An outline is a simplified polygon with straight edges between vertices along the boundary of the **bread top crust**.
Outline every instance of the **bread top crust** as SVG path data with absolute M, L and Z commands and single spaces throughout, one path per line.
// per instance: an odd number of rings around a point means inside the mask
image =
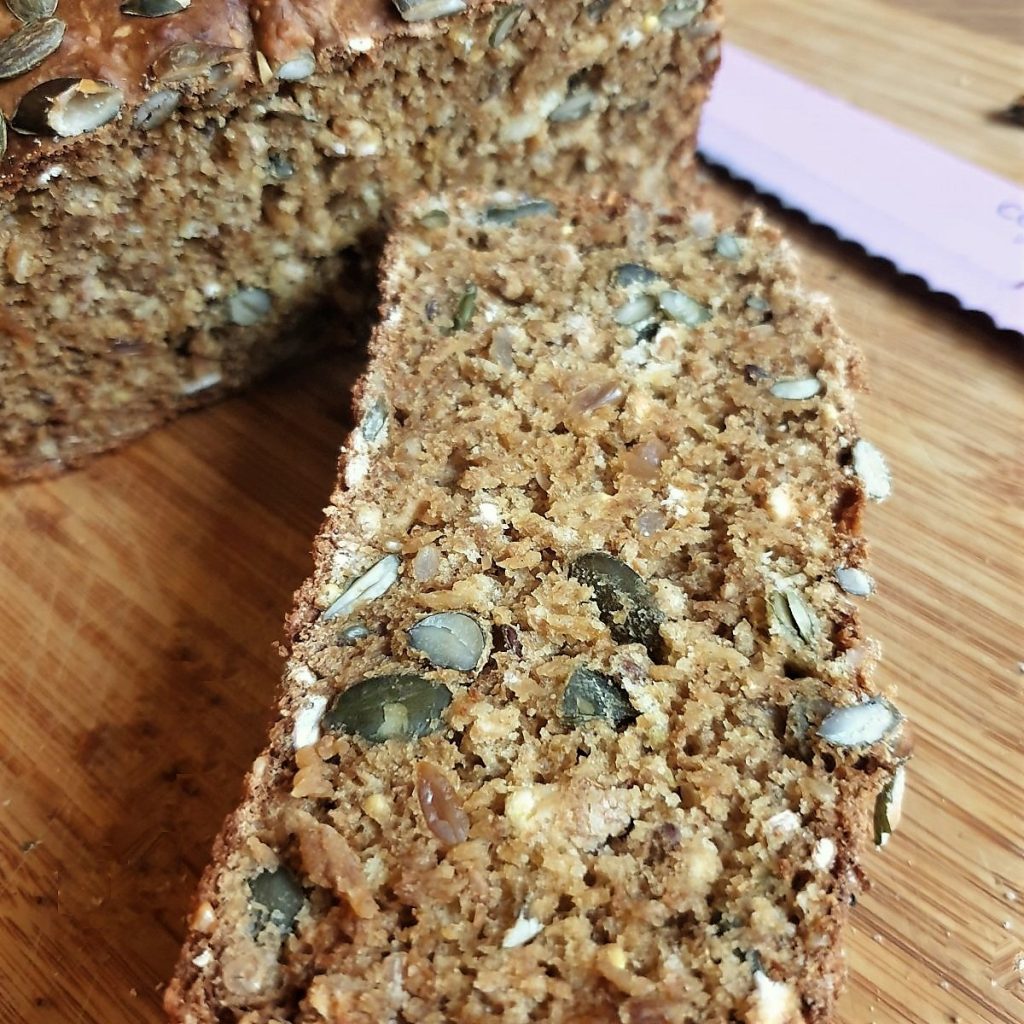
M 299 59 L 308 63 L 284 73 L 300 77 L 313 73 L 310 55 L 321 70 L 325 61 L 344 55 L 372 57 L 383 41 L 395 37 L 424 37 L 441 32 L 451 22 L 495 7 L 493 0 L 463 0 L 465 10 L 439 19 L 406 22 L 399 14 L 393 0 L 195 0 L 178 12 L 160 17 L 131 16 L 122 12 L 122 0 L 59 0 L 54 16 L 67 25 L 59 47 L 32 69 L 0 82 L 0 109 L 8 125 L 6 153 L 0 159 L 0 196 L 15 189 L 45 160 L 59 154 L 62 159 L 95 141 L 112 141 L 119 127 L 131 131 L 141 103 L 168 87 L 187 95 L 203 95 L 205 106 L 233 105 L 246 86 L 270 83 L 289 62 Z M 58 79 L 86 79 L 114 87 L 124 98 L 117 118 L 95 131 L 63 139 L 22 133 L 10 125 L 20 105 L 32 89 Z M 195 43 L 195 60 L 216 69 L 212 75 L 202 72 L 182 79 L 172 65 L 182 66 L 187 55 L 177 48 Z M 0 3 L 0 42 L 24 27 L 5 4 Z

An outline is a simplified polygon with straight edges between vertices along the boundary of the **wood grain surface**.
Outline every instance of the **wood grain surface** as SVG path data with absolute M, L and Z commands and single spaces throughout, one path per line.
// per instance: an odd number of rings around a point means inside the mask
M 246 396 L 188 418 L 73 476 L 0 491 L 0 1024 L 157 1024 L 160 995 L 176 954 L 190 892 L 269 719 L 280 662 L 274 648 L 291 591 L 309 570 L 309 545 L 329 490 L 357 359 L 337 355 L 313 367 L 290 371 Z M 842 321 L 867 352 L 873 389 L 861 403 L 865 433 L 887 452 L 897 479 L 895 496 L 868 514 L 878 592 L 864 611 L 915 728 L 917 744 L 901 831 L 867 866 L 875 886 L 856 908 L 848 937 L 851 983 L 841 1003 L 841 1024 L 1020 1024 L 1024 1019 L 1024 670 L 1024 398 L 1024 343 L 928 293 L 793 216 L 779 214 L 801 252 L 810 284 L 833 295 Z M 1024 50 L 1009 30 L 1018 1 L 972 5 L 934 0 L 731 0 L 733 39 L 1006 175 L 1024 173 L 1023 132 L 987 121 L 986 110 L 1024 89 Z M 728 202 L 745 198 L 738 186 L 716 184 Z M 965 31 L 965 7 L 978 22 Z

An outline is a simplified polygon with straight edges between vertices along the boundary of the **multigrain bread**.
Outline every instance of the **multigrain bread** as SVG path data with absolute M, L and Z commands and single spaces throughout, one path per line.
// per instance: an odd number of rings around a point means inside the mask
M 173 414 L 237 387 L 288 355 L 309 333 L 296 326 L 323 305 L 340 310 L 318 336 L 349 338 L 376 304 L 372 275 L 387 215 L 398 195 L 457 182 L 530 191 L 546 185 L 619 188 L 654 201 L 676 194 L 689 180 L 698 110 L 718 61 L 719 0 L 395 0 L 124 0 L 62 0 L 51 18 L 54 0 L 10 0 L 0 7 L 0 109 L 10 124 L 0 168 L 0 478 L 55 471 L 138 434 Z
M 895 826 L 908 735 L 874 673 L 876 655 L 857 622 L 856 599 L 870 592 L 859 525 L 866 497 L 885 498 L 890 482 L 879 452 L 859 437 L 852 407 L 860 360 L 822 300 L 805 295 L 781 236 L 752 212 L 729 230 L 716 230 L 707 214 L 656 215 L 639 205 L 467 194 L 419 200 L 406 210 L 384 260 L 382 313 L 326 522 L 315 545 L 316 571 L 296 595 L 279 717 L 202 881 L 180 965 L 165 1000 L 172 1021 L 331 1024 L 693 1024 L 826 1022 L 843 979 L 841 930 L 861 879 L 859 856 Z

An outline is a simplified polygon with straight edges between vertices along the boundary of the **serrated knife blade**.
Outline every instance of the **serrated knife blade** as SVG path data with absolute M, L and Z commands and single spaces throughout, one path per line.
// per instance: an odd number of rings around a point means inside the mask
M 699 144 L 703 156 L 765 192 L 863 246 L 869 253 L 890 259 L 900 271 L 922 277 L 933 291 L 951 293 L 965 308 L 985 312 L 1001 328 L 1024 332 L 1024 187 L 998 176 L 776 68 L 739 47 L 726 44 L 720 71 L 702 119 Z

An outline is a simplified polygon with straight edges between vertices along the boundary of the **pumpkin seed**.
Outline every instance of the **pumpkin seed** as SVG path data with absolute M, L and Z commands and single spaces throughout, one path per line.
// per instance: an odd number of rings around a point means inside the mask
M 483 653 L 485 642 L 484 632 L 477 621 L 469 615 L 459 612 L 440 612 L 421 619 L 407 631 L 411 648 L 425 655 L 434 666 L 468 672 L 476 668 Z
M 672 0 L 661 12 L 659 19 L 663 26 L 670 29 L 676 29 L 685 27 L 691 24 L 704 9 L 706 5 L 706 0 Z
M 616 309 L 613 315 L 614 322 L 621 326 L 631 326 L 646 320 L 655 314 L 657 307 L 657 302 L 651 295 L 642 295 L 628 301 Z
M 633 722 L 638 716 L 621 686 L 609 676 L 585 667 L 579 667 L 571 674 L 563 693 L 561 710 L 563 718 L 572 726 L 578 726 L 588 721 L 599 720 L 618 730 Z
M 499 9 L 494 19 L 493 26 L 488 42 L 490 47 L 495 48 L 500 47 L 510 35 L 517 25 L 525 8 L 525 4 L 515 3 Z
M 899 824 L 901 818 L 903 797 L 905 792 L 906 778 L 905 765 L 899 765 L 890 779 L 879 793 L 874 807 L 874 842 L 880 847 L 885 845 Z
M 570 94 L 567 99 L 557 106 L 548 116 L 548 120 L 552 123 L 566 123 L 579 120 L 589 114 L 596 96 L 590 89 L 580 88 Z
M 317 68 L 315 56 L 311 51 L 303 51 L 277 65 L 274 71 L 274 76 L 280 81 L 302 81 L 310 77 L 315 73 Z
M 874 589 L 874 583 L 870 575 L 858 568 L 852 567 L 840 567 L 835 570 L 835 578 L 840 587 L 844 592 L 853 596 L 864 597 L 870 596 Z
M 241 49 L 210 44 L 195 39 L 173 45 L 161 53 L 151 65 L 151 72 L 154 79 L 163 84 L 173 84 L 211 75 L 214 69 L 229 63 L 244 53 Z
M 814 397 L 822 391 L 822 382 L 816 377 L 796 379 L 786 379 L 778 380 L 771 386 L 770 391 L 773 396 L 781 399 L 797 401 L 806 400 Z
M 158 18 L 179 13 L 190 7 L 191 0 L 124 0 L 120 7 L 121 13 L 126 15 L 147 18 Z
M 144 131 L 150 131 L 166 122 L 180 105 L 181 95 L 173 90 L 161 90 L 151 94 L 142 102 L 133 115 L 132 122 L 134 128 Z
M 570 565 L 569 576 L 592 589 L 602 622 L 607 626 L 613 639 L 619 643 L 639 643 L 644 645 L 652 657 L 656 657 L 661 648 L 660 625 L 664 618 L 654 599 L 649 587 L 635 571 L 618 559 L 604 552 L 593 552 L 576 557 Z
M 291 161 L 285 154 L 278 152 L 273 152 L 269 154 L 268 163 L 269 170 L 272 177 L 280 181 L 289 180 L 295 173 L 295 168 Z
M 6 120 L 0 112 L 0 159 L 4 156 L 7 146 L 7 131 Z
M 423 214 L 419 219 L 419 224 L 424 227 L 430 229 L 445 227 L 449 225 L 450 221 L 450 217 L 448 213 L 441 209 L 434 209 Z
M 540 215 L 554 215 L 558 212 L 554 204 L 545 200 L 527 200 L 517 205 L 511 206 L 491 206 L 484 211 L 484 223 L 504 225 L 513 224 L 524 218 Z
M 715 246 L 716 253 L 724 259 L 733 260 L 740 260 L 742 253 L 742 249 L 739 241 L 735 236 L 730 233 L 722 233 L 717 236 Z
M 400 567 L 400 558 L 394 554 L 388 554 L 376 562 L 364 573 L 350 582 L 344 591 L 323 613 L 322 620 L 327 621 L 349 614 L 355 607 L 376 599 L 386 593 L 397 580 Z
M 892 488 L 891 474 L 883 455 L 876 446 L 864 439 L 858 439 L 854 444 L 852 454 L 854 471 L 863 485 L 868 498 L 880 503 L 891 495 Z
M 353 623 L 340 631 L 338 635 L 338 641 L 341 646 L 354 646 L 359 640 L 364 639 L 370 635 L 369 630 L 365 624 L 361 623 Z
M 60 78 L 37 85 L 22 98 L 11 122 L 11 127 L 22 134 L 64 137 L 73 137 L 98 128 L 115 118 L 121 109 L 123 98 L 121 91 L 109 83 L 90 79 Z
M 57 0 L 6 0 L 6 6 L 17 19 L 23 23 L 28 23 L 45 19 L 53 16 L 57 7 Z
M 0 41 L 0 79 L 10 79 L 26 73 L 39 65 L 59 48 L 66 30 L 66 24 L 59 18 L 46 18 L 25 24 L 11 35 Z
M 613 3 L 613 0 L 594 0 L 585 7 L 586 14 L 591 21 L 597 22 L 603 19 L 604 16 Z
M 241 326 L 253 326 L 264 320 L 272 310 L 272 299 L 270 293 L 263 289 L 254 287 L 245 287 L 240 289 L 228 299 L 227 306 L 228 315 L 232 323 Z
M 710 310 L 690 297 L 681 292 L 674 290 L 665 290 L 658 296 L 658 303 L 662 310 L 672 319 L 690 327 L 695 327 L 711 319 Z
M 427 21 L 436 19 L 465 11 L 467 6 L 464 0 L 392 0 L 401 18 L 407 22 Z
M 452 694 L 445 685 L 414 674 L 390 674 L 361 680 L 337 696 L 323 719 L 324 728 L 334 731 L 341 731 L 360 736 L 372 743 L 380 743 L 392 738 L 411 739 L 437 732 L 444 727 L 442 715 L 452 700 Z
M 647 266 L 635 263 L 625 263 L 618 266 L 613 272 L 613 279 L 616 284 L 624 287 L 628 287 L 635 284 L 651 284 L 659 279 L 659 275 Z
M 383 398 L 377 398 L 365 415 L 360 428 L 363 437 L 368 443 L 375 441 L 386 425 L 388 418 L 388 406 Z
M 305 893 L 300 883 L 290 869 L 282 865 L 274 869 L 261 872 L 249 881 L 255 921 L 254 931 L 258 933 L 269 923 L 275 925 L 282 933 L 291 932 L 295 919 L 305 903 Z
M 817 730 L 818 736 L 837 747 L 852 747 L 869 745 L 879 741 L 891 733 L 902 722 L 902 715 L 887 701 L 878 697 L 853 705 L 834 709 L 824 719 Z
M 470 281 L 466 286 L 458 304 L 453 320 L 451 330 L 453 332 L 463 330 L 467 328 L 474 314 L 476 308 L 477 288 L 475 284 Z

